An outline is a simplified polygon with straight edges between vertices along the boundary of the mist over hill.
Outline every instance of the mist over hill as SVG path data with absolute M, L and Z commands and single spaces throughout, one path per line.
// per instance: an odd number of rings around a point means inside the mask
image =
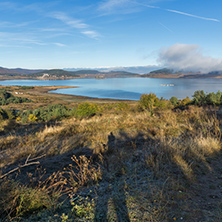
M 142 74 L 148 73 L 154 70 L 160 69 L 163 67 L 157 66 L 147 65 L 149 66 L 136 66 L 124 67 L 120 66 L 116 67 L 103 67 L 87 68 L 87 70 L 96 70 L 102 72 L 107 72 L 118 71 L 123 71 L 131 73 Z M 64 70 L 69 71 L 75 71 L 82 70 L 85 68 L 64 68 Z
M 189 71 L 172 69 L 166 68 L 161 68 L 163 69 L 159 69 L 149 72 L 150 73 L 140 75 L 141 77 L 156 78 L 222 78 L 222 71 L 214 71 L 206 73 L 201 73 L 200 71 L 196 71 L 196 72 L 192 70 Z

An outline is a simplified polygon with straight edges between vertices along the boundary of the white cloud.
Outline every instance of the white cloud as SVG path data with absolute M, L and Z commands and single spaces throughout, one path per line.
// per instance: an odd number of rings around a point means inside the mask
M 125 5 L 130 3 L 132 1 L 128 0 L 106 0 L 108 1 L 103 1 L 99 6 L 99 10 L 103 10 L 108 11 L 121 7 L 125 7 Z
M 134 13 L 140 11 L 141 7 L 136 1 L 128 0 L 105 0 L 100 3 L 98 7 L 98 11 L 102 14 L 100 15 L 120 14 L 125 14 Z
M 106 0 L 101 2 L 98 9 L 102 11 L 110 11 L 114 12 L 119 9 L 124 10 L 121 12 L 125 13 L 123 12 L 128 9 L 129 12 L 130 12 L 129 8 L 130 10 L 131 8 L 131 12 L 137 11 L 139 10 L 134 8 L 139 5 L 142 6 L 153 8 L 158 8 L 158 7 L 150 5 L 147 4 L 152 4 L 163 1 L 170 1 L 168 0 L 151 0 L 144 2 L 144 0 L 140 1 L 142 0 Z
M 55 45 L 61 47 L 65 47 L 67 45 L 60 43 L 54 43 Z
M 100 34 L 94 31 L 88 31 L 90 30 L 81 32 L 83 34 L 91 38 L 97 39 L 97 38 L 101 36 Z
M 178 70 L 191 71 L 198 71 L 206 73 L 207 72 L 218 70 L 222 70 L 222 58 L 215 58 L 208 56 L 203 55 L 203 54 L 199 45 L 191 44 L 181 44 L 177 43 L 167 48 L 164 48 L 160 50 L 158 61 L 161 64 L 159 65 Z
M 33 22 L 28 22 L 18 23 L 14 23 L 5 21 L 1 21 L 3 22 L 0 22 L 0 27 L 5 28 L 18 28 L 27 26 L 31 24 Z
M 88 25 L 81 21 L 82 20 L 74 19 L 68 16 L 64 13 L 60 12 L 54 12 L 56 13 L 51 13 L 50 16 L 61 21 L 70 26 L 74 28 L 81 29 L 88 28 Z
M 89 30 L 89 25 L 83 22 L 82 20 L 74 19 L 68 16 L 64 13 L 60 12 L 55 12 L 48 15 L 51 17 L 59 20 L 63 22 L 69 26 L 78 30 L 82 30 L 79 32 L 81 33 L 87 36 L 87 37 L 95 39 L 102 35 L 93 30 Z

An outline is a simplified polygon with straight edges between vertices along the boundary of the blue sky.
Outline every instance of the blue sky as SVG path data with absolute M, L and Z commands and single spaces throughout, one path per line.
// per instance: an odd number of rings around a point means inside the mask
M 204 0 L 200 1 L 182 0 L 101 0 L 97 1 L 87 0 L 44 1 L 18 0 L 6 1 L 2 0 L 0 4 L 0 66 L 11 68 L 19 67 L 26 68 L 49 68 L 100 67 L 127 66 L 141 66 L 156 65 L 167 66 L 175 68 L 205 70 L 222 69 L 222 0 Z

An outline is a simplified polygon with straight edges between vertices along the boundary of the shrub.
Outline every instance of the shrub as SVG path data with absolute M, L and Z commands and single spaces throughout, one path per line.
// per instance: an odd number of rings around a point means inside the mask
M 0 106 L 0 121 L 1 121 L 5 119 L 7 119 L 7 114 L 5 110 L 3 110 Z
M 5 180 L 5 181 L 1 183 L 0 189 L 1 193 L 0 202 L 1 207 L 0 211 L 2 215 L 4 214 L 10 217 L 21 216 L 25 214 L 30 213 L 34 211 L 39 210 L 43 208 L 48 208 L 52 206 L 51 200 L 48 194 L 42 190 L 40 189 L 36 189 L 32 188 L 19 184 L 16 182 L 8 180 Z
M 55 104 L 57 105 L 50 105 L 43 109 L 44 108 L 38 108 L 32 111 L 31 110 L 27 110 L 26 112 L 22 114 L 22 119 L 23 117 L 23 116 L 30 117 L 29 120 L 32 121 L 45 121 L 58 120 L 62 120 L 60 119 L 65 118 L 69 116 L 70 116 L 71 112 L 69 110 L 66 106 L 59 104 Z M 33 116 L 35 117 L 34 119 L 31 117 Z M 29 115 L 33 115 L 31 116 Z
M 193 96 L 191 97 L 193 97 L 193 101 L 192 102 L 197 105 L 204 105 L 206 102 L 206 96 L 203 90 L 198 90 L 200 91 L 195 91 Z
M 7 118 L 10 119 L 15 119 L 16 116 L 15 111 L 16 110 L 5 110 L 6 114 L 7 114 Z
M 76 111 L 76 115 L 80 117 L 87 118 L 85 117 L 90 117 L 94 116 L 97 112 L 98 111 L 98 107 L 97 104 L 94 104 L 86 102 L 84 103 L 79 104 L 79 105 Z
M 159 98 L 154 94 L 150 93 L 151 94 L 142 94 L 140 98 L 139 103 L 142 107 L 143 108 L 151 112 L 152 112 L 154 107 L 157 106 L 158 102 L 159 102 Z
M 206 103 L 209 105 L 220 105 L 221 103 L 222 96 L 222 92 L 219 91 L 215 94 L 214 92 L 210 93 L 207 95 L 206 96 Z
M 13 94 L 7 92 L 4 90 L 0 90 L 0 105 L 6 105 L 10 103 L 19 103 L 30 102 L 32 101 L 28 99 L 23 97 L 16 97 L 12 95 Z
M 194 95 L 192 96 L 193 98 L 192 103 L 196 105 L 200 105 L 199 106 L 207 104 L 208 105 L 220 105 L 222 101 L 222 92 L 218 91 L 217 93 L 212 92 L 212 93 L 205 94 L 203 90 L 199 90 L 201 91 L 195 91 Z
M 28 122 L 28 116 L 24 115 L 23 115 L 21 119 L 21 123 L 23 123 L 23 124 Z
M 27 215 L 31 213 L 40 211 L 41 209 L 45 208 L 49 209 L 53 207 L 56 207 L 58 200 L 66 191 L 65 185 L 67 184 L 67 180 L 63 176 L 60 172 L 55 173 L 55 172 L 45 180 L 43 182 L 39 180 L 38 184 L 30 186 L 24 185 L 18 182 L 16 182 L 10 179 L 6 178 L 0 181 L 0 220 L 5 217 L 5 219 L 11 219 L 14 217 L 19 217 Z
M 127 112 L 130 111 L 130 107 L 129 104 L 121 102 L 121 103 L 116 104 L 116 106 L 115 110 L 118 111 L 125 112 L 123 111 Z
M 180 102 L 180 106 L 185 106 L 191 104 L 192 100 L 188 97 L 187 97 Z
M 38 118 L 34 115 L 32 114 L 30 114 L 28 118 L 30 122 L 36 122 Z
M 170 100 L 171 104 L 175 106 L 176 105 L 178 104 L 178 98 L 174 96 L 170 98 Z
M 5 99 L 6 100 L 12 96 L 11 93 L 6 92 L 6 90 L 1 90 L 0 93 L 0 99 Z
M 162 98 L 159 100 L 158 99 L 154 105 L 155 106 L 157 110 L 166 110 L 172 108 L 172 105 L 169 100 L 166 100 Z
M 25 90 L 28 89 L 33 89 L 35 87 L 31 86 L 22 86 L 19 88 Z
M 88 158 L 84 155 L 79 156 L 79 158 L 78 158 L 74 155 L 71 159 L 75 163 L 74 167 L 71 163 L 69 166 L 70 166 L 67 170 L 69 177 L 68 181 L 70 185 L 74 190 L 79 187 L 91 184 L 96 184 L 102 178 L 102 174 L 101 169 L 99 165 L 94 165 L 91 158 Z

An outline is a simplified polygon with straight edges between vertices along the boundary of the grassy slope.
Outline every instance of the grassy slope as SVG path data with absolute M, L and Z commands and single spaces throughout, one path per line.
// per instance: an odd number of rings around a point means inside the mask
M 115 108 L 109 109 L 104 106 L 101 115 L 97 115 L 89 119 L 80 119 L 74 118 L 66 119 L 48 126 L 41 123 L 34 123 L 27 125 L 19 125 L 15 128 L 13 121 L 5 121 L 2 125 L 6 134 L 0 137 L 0 163 L 3 173 L 15 168 L 19 163 L 23 165 L 30 153 L 32 158 L 45 154 L 47 156 L 39 159 L 40 165 L 37 171 L 35 165 L 22 168 L 17 176 L 11 174 L 11 178 L 7 178 L 1 181 L 0 192 L 0 200 L 6 212 L 13 217 L 19 217 L 27 221 L 140 221 L 221 221 L 221 179 L 222 165 L 220 161 L 221 156 L 220 125 L 220 118 L 213 113 L 197 107 L 191 107 L 187 110 L 177 112 L 169 110 L 155 112 L 152 117 L 148 111 L 143 112 L 139 111 L 133 106 L 121 110 Z M 60 205 L 65 196 L 58 198 L 62 191 L 70 194 L 64 204 Z M 12 177 L 21 184 L 11 183 Z M 37 202 L 30 204 L 30 196 Z M 71 159 L 74 154 L 77 158 Z M 71 204 L 68 200 L 73 200 Z M 39 213 L 37 209 L 42 209 Z M 2 216 L 6 216 L 5 211 Z

